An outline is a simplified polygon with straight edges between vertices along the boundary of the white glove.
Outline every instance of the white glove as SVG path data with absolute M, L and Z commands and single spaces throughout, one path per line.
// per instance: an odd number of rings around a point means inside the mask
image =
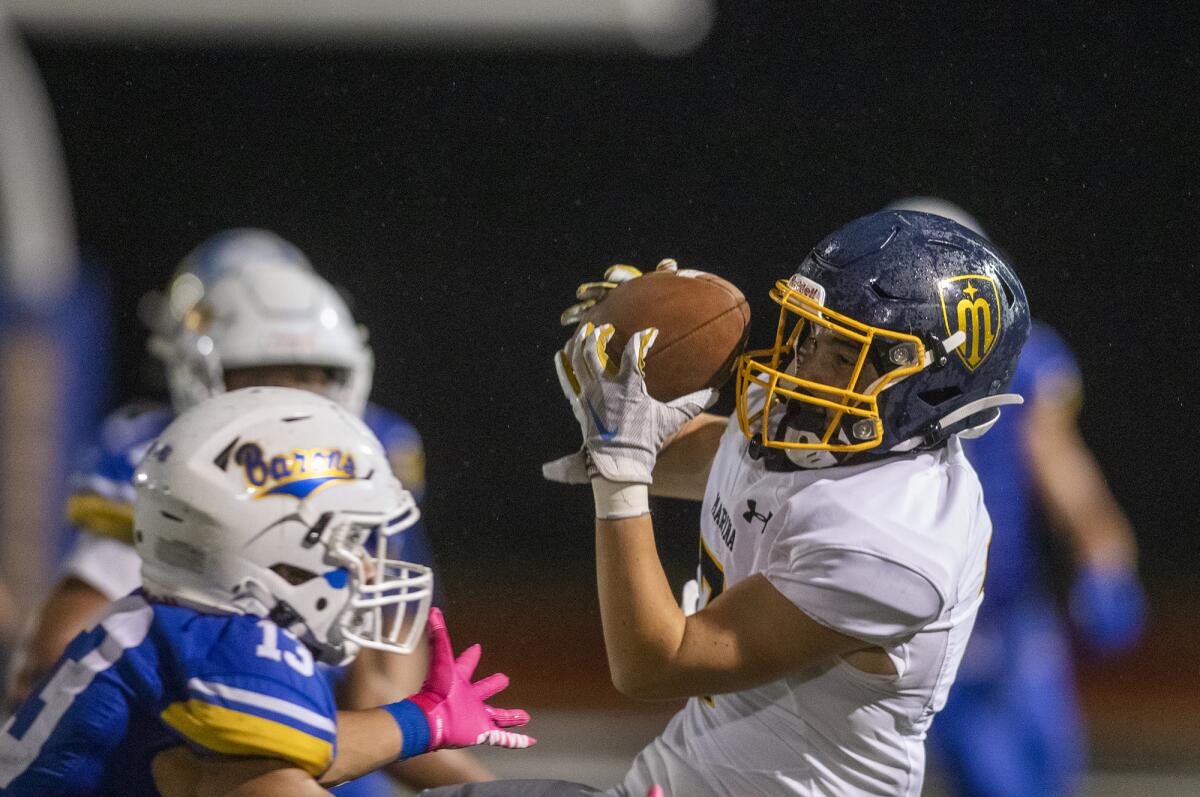
M 608 358 L 604 347 L 615 331 L 611 324 L 597 327 L 585 322 L 554 360 L 560 383 L 583 433 L 589 476 L 598 475 L 612 482 L 650 484 L 655 462 L 664 442 L 678 432 L 683 425 L 713 403 L 718 392 L 707 388 L 664 403 L 649 397 L 644 380 L 644 361 L 658 334 L 654 328 L 639 331 L 630 337 L 617 368 Z M 568 475 L 577 468 L 558 461 L 548 464 L 544 470 L 549 478 L 552 472 Z
M 586 282 L 578 286 L 575 293 L 576 303 L 565 309 L 560 316 L 560 325 L 573 326 L 579 323 L 586 313 L 618 285 L 643 276 L 643 272 L 632 265 L 616 264 L 606 269 L 600 281 Z M 588 471 L 585 447 L 578 451 L 542 465 L 544 479 L 560 483 L 584 485 L 589 483 Z M 573 413 L 582 427 L 587 423 L 581 415 L 582 409 L 577 394 L 563 385 L 564 392 L 571 402 Z M 662 260 L 658 270 L 672 270 L 676 267 L 674 260 Z M 559 372 L 560 384 L 564 377 L 556 361 L 556 368 Z

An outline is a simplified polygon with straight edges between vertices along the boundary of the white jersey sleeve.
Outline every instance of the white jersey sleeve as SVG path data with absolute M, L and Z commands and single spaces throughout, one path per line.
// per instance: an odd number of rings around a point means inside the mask
M 80 530 L 74 547 L 69 554 L 64 565 L 64 575 L 75 577 L 97 590 L 110 600 L 117 600 L 141 586 L 140 568 L 141 560 L 133 546 L 109 537 L 104 537 Z
M 765 574 L 772 585 L 806 614 L 821 624 L 847 635 L 881 646 L 891 645 L 918 632 L 941 614 L 944 604 L 942 596 L 926 577 L 905 565 L 872 552 L 830 546 L 807 550 L 793 548 L 775 560 Z

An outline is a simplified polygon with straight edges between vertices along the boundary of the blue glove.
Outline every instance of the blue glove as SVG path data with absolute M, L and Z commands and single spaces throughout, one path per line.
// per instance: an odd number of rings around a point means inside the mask
M 1071 619 L 1086 645 L 1101 654 L 1115 654 L 1132 647 L 1140 636 L 1144 627 L 1147 611 L 1146 595 L 1133 569 L 1088 566 L 1080 569 L 1069 595 L 1069 611 Z

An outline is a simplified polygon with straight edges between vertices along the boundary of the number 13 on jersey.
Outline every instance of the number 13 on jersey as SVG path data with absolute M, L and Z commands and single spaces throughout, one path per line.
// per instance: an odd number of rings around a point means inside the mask
M 314 671 L 314 662 L 312 654 L 304 644 L 300 642 L 296 636 L 289 631 L 281 628 L 269 620 L 262 620 L 257 624 L 263 634 L 262 641 L 256 646 L 256 656 L 274 661 L 282 661 L 302 676 L 311 676 Z M 293 650 L 281 650 L 279 646 L 279 635 L 281 631 L 284 637 L 291 641 Z

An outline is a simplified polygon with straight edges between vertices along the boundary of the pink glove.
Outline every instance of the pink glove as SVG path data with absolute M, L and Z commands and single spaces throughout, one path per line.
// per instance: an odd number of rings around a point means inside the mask
M 484 702 L 507 687 L 509 682 L 504 673 L 496 673 L 472 683 L 471 679 L 481 656 L 481 648 L 478 644 L 470 646 L 455 661 L 443 613 L 436 607 L 429 611 L 430 660 L 427 678 L 419 692 L 400 702 L 383 706 L 396 720 L 403 734 L 402 759 L 439 749 L 467 747 L 482 744 L 510 748 L 525 748 L 537 743 L 533 737 L 503 729 L 527 725 L 530 715 L 523 710 L 493 708 Z

